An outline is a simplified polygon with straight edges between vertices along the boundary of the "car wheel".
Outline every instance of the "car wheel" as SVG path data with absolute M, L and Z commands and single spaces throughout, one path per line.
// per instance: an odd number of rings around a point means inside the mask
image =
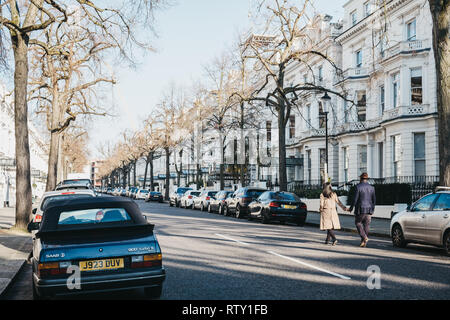
M 208 213 L 212 213 L 211 206 L 212 205 L 208 204 L 208 210 L 207 208 Z
M 202 202 L 200 210 L 203 212 L 205 211 L 204 205 Z
M 218 209 L 218 211 L 220 215 L 224 215 L 224 209 L 222 205 L 220 205 Z
M 177 200 L 175 200 L 175 205 L 176 207 L 180 207 L 180 202 Z
M 264 224 L 268 224 L 270 221 L 265 212 L 262 212 L 262 223 Z
M 444 249 L 447 255 L 450 255 L 450 231 L 447 231 L 444 236 Z
M 222 209 L 223 211 L 224 216 L 229 216 L 229 213 L 228 206 L 226 206 Z
M 392 238 L 393 246 L 396 247 L 402 248 L 406 247 L 407 243 L 404 238 L 404 235 L 401 227 L 399 226 L 401 225 L 395 225 L 392 230 Z
M 162 293 L 162 285 L 158 285 L 160 286 L 144 288 L 144 292 L 147 297 L 154 299 L 159 299 Z
M 242 214 L 241 209 L 239 205 L 237 205 L 235 211 L 235 216 L 237 219 L 241 219 L 242 218 Z
M 305 225 L 305 220 L 300 220 L 302 221 L 297 222 L 297 226 L 302 227 L 306 226 Z
M 172 207 L 173 205 L 171 201 L 169 199 L 169 206 Z

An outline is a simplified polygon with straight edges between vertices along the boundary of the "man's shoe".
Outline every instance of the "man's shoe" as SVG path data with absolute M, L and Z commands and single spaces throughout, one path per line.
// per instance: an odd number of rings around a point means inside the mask
M 362 242 L 361 240 L 360 247 L 365 247 L 366 246 L 366 242 L 363 240 Z
M 337 239 L 336 239 L 332 242 L 332 246 L 334 246 L 338 243 Z
M 325 243 L 323 244 L 328 245 L 329 241 L 330 240 L 325 240 Z
M 366 247 L 369 240 L 367 237 L 364 241 L 364 247 Z

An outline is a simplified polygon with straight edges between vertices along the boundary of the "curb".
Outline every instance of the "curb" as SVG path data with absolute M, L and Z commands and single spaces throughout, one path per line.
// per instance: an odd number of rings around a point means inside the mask
M 27 258 L 28 259 L 25 259 L 17 270 L 13 277 L 11 278 L 9 282 L 0 294 L 0 300 L 4 300 L 4 298 L 7 294 L 9 290 L 15 282 L 19 274 L 23 269 L 27 262 L 30 258 L 32 256 L 32 252 L 30 252 Z

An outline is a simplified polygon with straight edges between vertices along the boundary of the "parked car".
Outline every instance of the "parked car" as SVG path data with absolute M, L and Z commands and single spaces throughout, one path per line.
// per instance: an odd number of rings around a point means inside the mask
M 248 212 L 248 205 L 257 198 L 263 193 L 268 190 L 254 187 L 242 187 L 235 191 L 232 196 L 229 197 L 226 201 L 224 209 L 224 214 L 228 216 L 229 215 L 234 214 L 236 218 L 243 218 L 247 216 Z
M 153 201 L 157 201 L 161 203 L 163 202 L 163 196 L 161 192 L 154 191 L 150 191 L 147 196 L 145 200 L 146 202 Z
M 428 194 L 421 198 L 406 209 L 396 214 L 392 217 L 390 227 L 392 240 L 394 247 L 406 247 L 408 243 L 419 243 L 432 245 L 444 248 L 448 256 L 450 253 L 450 188 L 438 187 L 434 193 Z
M 94 197 L 96 196 L 95 192 L 89 189 L 79 189 L 75 190 L 71 190 L 53 191 L 45 192 L 42 197 L 37 207 L 32 210 L 32 216 L 33 214 L 32 222 L 41 222 L 44 209 L 44 205 L 45 206 L 55 200 L 59 200 L 61 199 L 65 200 L 69 200 L 77 198 L 88 197 Z
M 217 193 L 214 198 L 210 200 L 208 207 L 208 212 L 218 212 L 218 213 L 223 215 L 224 213 L 224 206 L 226 199 L 232 195 L 234 191 L 228 191 L 222 190 Z
M 184 195 L 180 198 L 179 202 L 179 206 L 183 208 L 193 208 L 193 204 L 196 197 L 197 198 L 200 194 L 202 192 L 193 190 L 189 190 L 184 193 Z
M 74 199 L 69 201 L 56 201 L 45 209 L 42 222 L 29 224 L 28 229 L 33 233 L 33 254 L 31 259 L 32 271 L 32 289 L 34 298 L 39 299 L 62 295 L 115 290 L 123 290 L 142 287 L 148 296 L 157 298 L 161 295 L 163 282 L 165 278 L 165 270 L 162 264 L 162 256 L 161 249 L 154 233 L 154 225 L 147 222 L 136 203 L 125 198 L 97 197 L 93 198 Z M 71 273 L 66 270 L 74 265 L 81 271 L 80 287 L 70 289 L 67 283 Z
M 136 189 L 138 188 L 135 187 L 128 187 L 127 189 L 126 196 L 128 197 L 132 197 L 132 192 Z
M 194 209 L 199 209 L 202 211 L 208 210 L 207 209 L 211 200 L 214 199 L 214 198 L 218 191 L 213 191 L 203 190 L 198 197 L 194 199 L 193 208 Z
M 248 219 L 261 219 L 262 223 L 269 223 L 272 221 L 277 221 L 281 223 L 290 222 L 294 223 L 300 226 L 304 226 L 307 215 L 307 205 L 301 201 L 297 195 L 287 192 L 278 192 L 268 191 L 263 193 L 255 200 L 248 205 L 249 211 Z
M 174 206 L 179 207 L 181 198 L 184 194 L 186 191 L 193 190 L 192 188 L 186 187 L 178 187 L 169 197 L 169 205 L 171 206 L 176 205 Z
M 139 189 L 136 187 L 132 187 L 134 188 L 130 188 L 129 197 L 133 199 L 135 199 L 136 193 L 137 193 Z
M 67 179 L 60 182 L 55 186 L 58 187 L 59 187 L 63 185 L 77 185 L 88 186 L 88 188 L 93 189 L 92 181 L 89 179 Z
M 137 200 L 145 200 L 147 197 L 149 193 L 149 190 L 143 189 L 138 189 L 134 197 Z

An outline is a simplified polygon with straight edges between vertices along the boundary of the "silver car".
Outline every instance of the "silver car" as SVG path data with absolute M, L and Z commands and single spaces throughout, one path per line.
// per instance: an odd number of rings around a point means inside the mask
M 418 200 L 405 210 L 398 213 L 392 217 L 390 228 L 393 245 L 396 247 L 404 247 L 409 243 L 417 243 L 428 244 L 443 247 L 448 255 L 450 251 L 450 188 L 442 187 L 438 187 L 435 192 L 427 195 Z

